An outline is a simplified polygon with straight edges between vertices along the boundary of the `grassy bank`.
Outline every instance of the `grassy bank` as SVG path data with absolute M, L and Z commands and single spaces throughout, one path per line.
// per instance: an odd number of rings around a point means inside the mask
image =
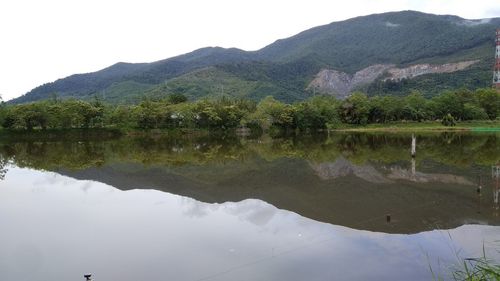
M 97 140 L 110 139 L 122 136 L 143 137 L 180 136 L 190 136 L 195 137 L 211 135 L 212 136 L 242 135 L 236 128 L 224 129 L 188 128 L 178 128 L 144 129 L 128 127 L 110 127 L 112 128 L 66 129 L 48 129 L 34 128 L 33 130 L 15 129 L 0 129 L 0 140 L 57 140 L 64 136 L 65 140 L 72 139 L 78 140 L 85 139 L 95 139 Z M 488 132 L 500 132 L 500 120 L 493 121 L 469 121 L 459 122 L 454 126 L 445 126 L 437 121 L 415 122 L 393 122 L 381 124 L 355 125 L 351 125 L 343 124 L 341 128 L 330 130 L 330 132 L 403 132 L 401 133 L 424 132 L 457 131 Z M 301 133 L 297 130 L 292 130 L 287 133 L 278 130 L 274 135 L 300 135 L 314 133 L 311 131 Z M 265 131 L 254 128 L 246 136 L 260 135 Z M 268 134 L 273 135 L 273 131 L 265 130 Z M 321 129 L 320 132 L 326 132 Z
M 334 130 L 332 131 L 343 131 L 366 132 L 372 131 L 389 132 L 401 131 L 405 132 L 414 131 L 496 131 L 500 132 L 500 120 L 493 121 L 467 121 L 459 122 L 454 126 L 445 126 L 441 124 L 442 123 L 437 121 L 415 122 L 395 122 L 380 124 L 370 124 L 363 126 L 348 126 Z

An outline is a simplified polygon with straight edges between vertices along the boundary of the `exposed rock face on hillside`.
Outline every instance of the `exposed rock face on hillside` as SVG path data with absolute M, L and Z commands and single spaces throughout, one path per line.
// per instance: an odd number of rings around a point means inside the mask
M 373 81 L 387 70 L 393 67 L 393 65 L 377 64 L 361 70 L 352 75 L 342 72 L 334 70 L 326 69 L 321 70 L 307 88 L 309 90 L 321 93 L 331 94 L 336 96 L 339 98 L 345 98 L 356 88 L 362 85 L 371 83 Z
M 324 69 L 320 71 L 307 87 L 307 90 L 320 93 L 324 93 L 334 95 L 339 98 L 346 98 L 352 91 L 361 86 L 369 84 L 373 82 L 378 78 L 385 75 L 384 80 L 399 80 L 407 78 L 411 79 L 420 75 L 436 73 L 448 73 L 463 70 L 479 61 L 477 60 L 467 61 L 439 65 L 423 64 L 414 65 L 404 68 L 398 68 L 393 65 L 387 64 L 379 64 L 373 65 L 359 71 L 352 75 L 342 72 L 336 70 Z
M 398 80 L 406 78 L 411 78 L 422 75 L 426 74 L 437 73 L 451 73 L 457 71 L 463 70 L 472 65 L 478 62 L 478 60 L 473 60 L 471 61 L 465 61 L 461 62 L 438 65 L 422 64 L 413 65 L 409 67 L 403 68 L 391 68 L 387 70 L 389 76 L 383 80 Z

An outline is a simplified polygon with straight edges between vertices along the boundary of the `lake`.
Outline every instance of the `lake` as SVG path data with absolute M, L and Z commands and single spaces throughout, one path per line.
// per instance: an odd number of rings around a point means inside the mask
M 0 143 L 0 280 L 84 280 L 83 275 L 91 273 L 95 281 L 114 280 L 173 280 L 177 281 L 226 280 L 433 280 L 433 274 L 449 279 L 462 258 L 481 257 L 484 248 L 488 258 L 500 260 L 500 235 L 499 184 L 492 168 L 500 162 L 500 133 L 416 133 L 417 153 L 414 159 L 410 156 L 411 134 L 381 133 L 340 133 L 286 138 L 218 136 L 87 137 L 71 138 L 3 138 Z

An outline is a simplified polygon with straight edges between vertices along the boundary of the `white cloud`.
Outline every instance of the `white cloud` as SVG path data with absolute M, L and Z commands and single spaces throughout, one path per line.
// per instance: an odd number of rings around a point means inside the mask
M 0 1 L 0 92 L 6 100 L 18 96 L 41 84 L 76 73 L 95 71 L 119 61 L 138 62 L 159 60 L 207 46 L 237 47 L 247 50 L 256 50 L 280 38 L 286 37 L 315 26 L 367 14 L 410 9 L 439 14 L 455 14 L 469 19 L 498 16 L 497 0 L 484 0 L 408 1 L 385 0 L 377 1 L 352 0 L 348 2 L 327 0 L 287 1 L 256 0 L 252 1 L 222 0 L 207 1 L 199 0 L 183 0 L 161 1 L 150 0 L 122 1 L 76 0 L 72 1 L 58 0 L 39 1 L 35 0 Z

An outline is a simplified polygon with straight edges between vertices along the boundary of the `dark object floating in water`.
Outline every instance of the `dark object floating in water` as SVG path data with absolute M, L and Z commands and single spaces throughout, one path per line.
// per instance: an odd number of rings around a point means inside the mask
M 91 274 L 86 274 L 85 276 L 84 274 L 84 278 L 86 278 L 86 281 L 91 281 Z

